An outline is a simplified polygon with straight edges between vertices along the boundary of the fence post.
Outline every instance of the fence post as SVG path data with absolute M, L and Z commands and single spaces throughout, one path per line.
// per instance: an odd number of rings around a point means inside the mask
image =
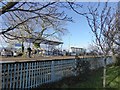
M 54 65 L 54 61 L 52 61 L 51 66 L 51 80 L 52 82 L 55 81 L 55 74 Z
M 77 59 L 75 57 L 75 65 L 74 63 L 75 67 L 74 65 L 75 72 L 74 70 L 74 75 L 77 76 Z
M 0 89 L 2 90 L 2 63 L 0 63 Z

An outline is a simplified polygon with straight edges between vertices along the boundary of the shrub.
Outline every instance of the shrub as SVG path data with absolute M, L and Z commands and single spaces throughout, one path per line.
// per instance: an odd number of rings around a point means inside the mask
M 90 65 L 89 61 L 83 60 L 77 60 L 77 62 L 76 69 L 75 69 L 77 74 L 79 75 L 81 79 L 86 80 L 88 77 L 90 73 Z
M 116 56 L 116 60 L 115 64 L 116 66 L 120 66 L 120 56 L 118 56 L 120 55 Z

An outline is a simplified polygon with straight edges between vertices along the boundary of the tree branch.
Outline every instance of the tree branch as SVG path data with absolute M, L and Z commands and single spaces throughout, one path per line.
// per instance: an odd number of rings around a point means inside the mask
M 15 6 L 18 2 L 8 2 L 7 5 L 3 6 L 0 10 L 1 14 L 0 12 L 0 16 L 5 13 L 9 11 L 9 9 L 10 9 Z

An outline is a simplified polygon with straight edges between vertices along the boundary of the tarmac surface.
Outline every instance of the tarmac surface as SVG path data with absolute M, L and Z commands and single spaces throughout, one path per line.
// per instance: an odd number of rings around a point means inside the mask
M 62 60 L 67 59 L 65 60 L 70 59 L 74 59 L 77 57 L 73 56 L 38 56 L 29 58 L 27 57 L 6 57 L 0 56 L 0 63 L 3 62 L 20 62 L 33 61 L 37 61 L 50 60 Z M 79 56 L 76 58 L 91 58 L 96 56 Z M 98 57 L 98 56 L 97 55 L 97 57 Z
M 18 62 L 31 61 L 36 61 L 47 60 L 51 60 L 64 59 L 74 59 L 76 57 L 74 56 L 42 56 L 27 58 L 29 57 L 6 57 L 0 56 L 0 61 L 4 61 L 2 62 L 7 61 L 14 61 Z

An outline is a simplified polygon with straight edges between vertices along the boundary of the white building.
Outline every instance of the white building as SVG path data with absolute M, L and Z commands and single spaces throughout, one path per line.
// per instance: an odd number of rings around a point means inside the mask
M 87 49 L 76 47 L 71 47 L 71 54 L 77 55 L 81 55 L 85 54 L 86 50 Z

